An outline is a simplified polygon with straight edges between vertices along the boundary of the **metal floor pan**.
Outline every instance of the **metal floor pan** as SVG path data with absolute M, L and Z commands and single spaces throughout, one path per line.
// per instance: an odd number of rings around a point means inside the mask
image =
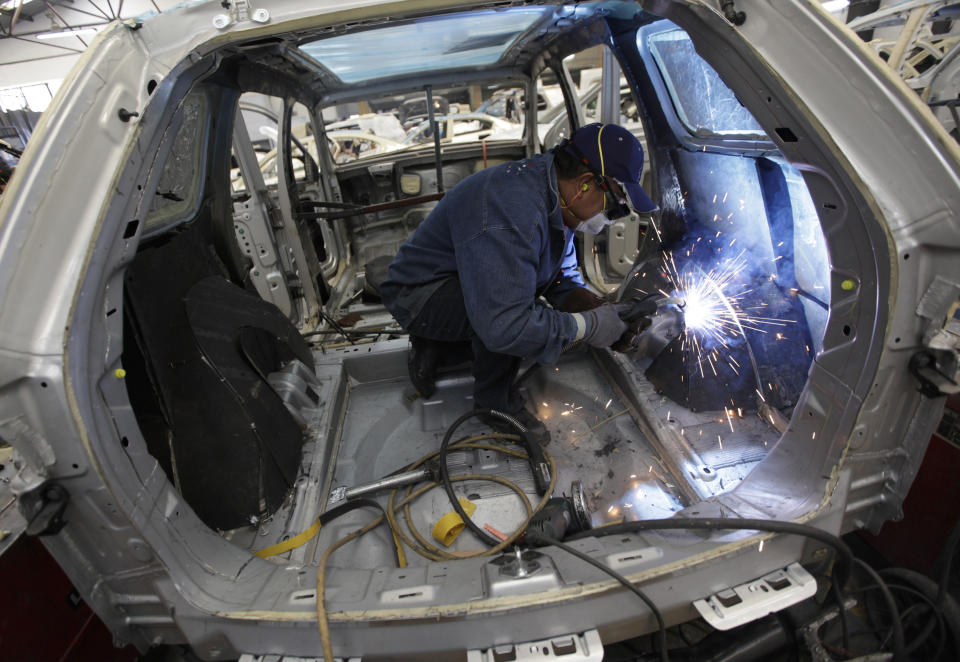
M 539 366 L 522 381 L 521 392 L 549 430 L 552 439 L 546 448 L 558 467 L 555 495 L 569 494 L 572 481 L 581 480 L 594 527 L 612 521 L 668 517 L 695 500 L 733 488 L 765 453 L 764 435 L 755 433 L 766 425 L 758 418 L 740 420 L 723 453 L 725 464 L 705 480 L 700 468 L 711 450 L 699 456 L 692 443 L 675 445 L 671 439 L 693 434 L 703 446 L 701 431 L 729 425 L 717 412 L 695 413 L 677 407 L 655 392 L 628 359 L 582 347 L 564 354 L 557 366 Z M 472 382 L 468 366 L 441 375 L 434 396 L 420 399 L 406 376 L 406 341 L 398 339 L 317 353 L 318 373 L 335 385 L 326 391 L 328 434 L 318 433 L 304 459 L 304 471 L 327 499 L 334 487 L 349 487 L 378 480 L 438 449 L 449 425 L 473 407 Z M 458 495 L 466 496 L 477 505 L 473 520 L 509 534 L 526 519 L 521 502 L 507 487 L 486 480 L 455 483 Z M 448 464 L 452 475 L 464 473 L 490 474 L 506 478 L 521 488 L 535 505 L 538 499 L 527 462 L 489 451 L 452 451 Z M 372 568 L 390 563 L 391 541 L 382 526 L 357 543 L 335 553 L 331 562 L 341 567 Z M 437 520 L 452 509 L 442 488 L 435 488 L 412 504 L 411 517 L 419 533 L 433 543 L 430 533 Z M 316 543 L 304 550 L 303 561 L 316 562 L 329 544 L 368 521 L 372 515 L 357 511 L 323 529 Z M 264 525 L 260 527 L 256 548 L 296 533 L 295 528 Z M 483 547 L 467 530 L 446 551 L 461 552 Z M 274 522 L 310 521 L 315 514 L 290 518 L 288 513 L 305 509 L 295 501 L 273 517 Z M 457 429 L 454 439 L 490 431 L 473 418 Z M 407 549 L 407 563 L 420 566 L 427 561 Z M 235 543 L 248 547 L 250 538 L 235 531 Z M 662 426 L 673 426 L 676 434 L 663 440 Z M 376 497 L 386 507 L 386 491 Z M 319 456 L 312 449 L 323 447 L 327 450 Z

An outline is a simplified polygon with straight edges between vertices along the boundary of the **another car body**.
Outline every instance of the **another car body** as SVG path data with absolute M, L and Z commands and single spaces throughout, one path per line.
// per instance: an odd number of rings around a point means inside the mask
M 463 113 L 450 115 L 440 115 L 435 118 L 440 134 L 441 142 L 451 142 L 455 143 L 491 139 L 520 139 L 523 129 L 522 125 L 492 116 L 480 113 Z M 403 142 L 407 144 L 419 144 L 433 141 L 431 125 L 430 120 L 424 120 L 411 128 Z
M 397 99 L 459 85 L 482 97 L 486 84 L 523 85 L 532 99 L 542 69 L 554 71 L 573 124 L 584 122 L 563 58 L 602 43 L 619 59 L 644 127 L 646 189 L 661 207 L 655 215 L 626 217 L 578 248 L 585 278 L 592 288 L 630 301 L 677 264 L 677 280 L 736 268 L 743 299 L 783 325 L 741 329 L 723 347 L 695 355 L 677 334 L 649 355 L 573 349 L 556 365 L 531 371 L 523 389 L 552 432 L 558 495 L 579 479 L 595 526 L 621 520 L 683 517 L 785 520 L 839 534 L 897 518 L 943 403 L 936 376 L 955 362 L 960 266 L 960 149 L 914 94 L 845 28 L 807 0 L 737 1 L 747 20 L 734 26 L 714 2 L 695 0 L 523 5 L 488 9 L 469 2 L 274 2 L 257 5 L 190 3 L 133 25 L 115 23 L 96 38 L 43 116 L 0 203 L 0 436 L 15 449 L 10 483 L 24 517 L 117 638 L 140 647 L 185 642 L 203 660 L 280 655 L 314 658 L 326 643 L 338 657 L 474 657 L 525 644 L 550 652 L 551 641 L 612 642 L 656 630 L 655 619 L 636 597 L 596 569 L 554 547 L 471 556 L 479 543 L 466 534 L 431 558 L 412 555 L 398 568 L 392 535 L 381 526 L 342 549 L 333 545 L 377 516 L 360 509 L 317 527 L 337 488 L 379 480 L 436 450 L 451 424 L 471 406 L 469 371 L 455 367 L 441 377 L 436 399 L 417 398 L 405 377 L 409 342 L 376 297 L 377 275 L 444 192 L 479 169 L 539 152 L 535 130 L 509 140 L 431 143 L 337 164 L 326 133 L 323 110 L 382 96 Z M 719 625 L 758 615 L 709 608 L 716 594 L 781 573 L 789 578 L 788 604 L 812 587 L 798 572 L 824 556 L 823 546 L 796 536 L 719 529 L 709 532 L 631 532 L 605 537 L 602 528 L 570 544 L 640 585 L 671 625 L 720 611 Z M 276 183 L 265 181 L 239 102 L 246 92 L 269 96 L 279 107 Z M 525 509 L 510 491 L 479 480 L 464 493 L 478 503 L 476 519 L 509 532 L 525 521 Z M 458 452 L 455 468 L 506 476 L 537 501 L 526 462 L 478 449 Z M 409 520 L 426 533 L 452 508 L 436 489 L 411 506 Z M 313 530 L 311 541 L 268 558 L 255 553 L 298 537 Z M 309 126 L 310 149 L 296 146 L 298 122 Z M 244 192 L 231 188 L 231 167 L 243 173 Z M 536 109 L 526 108 L 526 127 L 536 124 Z M 361 331 L 340 336 L 359 317 Z

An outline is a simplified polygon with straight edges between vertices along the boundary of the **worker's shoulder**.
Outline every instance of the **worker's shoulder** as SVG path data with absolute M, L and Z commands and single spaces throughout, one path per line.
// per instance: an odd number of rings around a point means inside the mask
M 545 189 L 548 185 L 548 174 L 552 160 L 544 155 L 539 154 L 520 160 L 507 162 L 489 169 L 488 183 L 500 187 L 528 189 L 532 186 Z
M 536 155 L 526 159 L 504 163 L 489 169 L 483 185 L 483 193 L 487 206 L 499 204 L 514 209 L 544 209 L 551 190 L 555 185 L 551 184 L 550 167 L 550 160 L 542 155 Z
M 443 214 L 447 221 L 454 224 L 459 228 L 466 228 L 474 217 L 478 222 L 481 230 L 503 229 L 516 230 L 526 235 L 547 216 L 548 200 L 551 191 L 549 162 L 545 157 L 539 155 L 522 160 L 506 162 L 478 172 L 458 183 L 442 201 Z

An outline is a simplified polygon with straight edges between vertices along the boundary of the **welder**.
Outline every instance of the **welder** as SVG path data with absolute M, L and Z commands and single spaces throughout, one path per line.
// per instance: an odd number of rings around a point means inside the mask
M 639 185 L 644 155 L 639 140 L 619 125 L 594 123 L 583 127 L 548 153 L 503 164 L 475 173 L 452 188 L 399 250 L 380 289 L 385 305 L 412 337 L 408 365 L 411 381 L 424 398 L 433 395 L 438 366 L 456 343 L 469 342 L 473 357 L 474 407 L 502 411 L 519 420 L 542 443 L 550 438 L 544 426 L 526 407 L 514 381 L 523 357 L 545 364 L 555 364 L 564 348 L 579 340 L 596 347 L 609 347 L 628 329 L 615 306 L 587 290 L 577 266 L 574 232 L 596 234 L 616 219 L 628 215 L 631 207 L 642 214 L 657 208 Z M 513 431 L 509 423 L 497 417 L 483 420 L 496 429 Z

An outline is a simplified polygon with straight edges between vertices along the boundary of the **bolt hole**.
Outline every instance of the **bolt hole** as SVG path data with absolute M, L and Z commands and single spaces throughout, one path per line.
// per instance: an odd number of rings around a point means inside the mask
M 136 234 L 139 224 L 139 220 L 134 219 L 128 223 L 124 232 L 123 238 L 128 239 L 132 238 Z
M 79 467 L 80 466 L 76 463 L 74 463 L 71 465 L 73 469 L 78 469 Z
M 155 90 L 157 86 L 157 81 L 153 79 L 152 78 L 149 82 L 148 80 L 147 89 L 148 95 L 151 95 Z
M 43 388 L 47 388 L 48 386 L 47 382 L 41 380 L 40 385 Z
M 842 330 L 843 334 L 846 336 L 850 336 L 852 331 L 852 329 L 849 325 L 845 325 Z
M 799 141 L 796 135 L 789 127 L 779 127 L 774 129 L 776 133 L 781 139 L 784 142 L 791 143 Z
M 910 254 L 909 253 L 905 253 L 903 257 L 904 260 L 908 260 L 910 258 Z
M 901 342 L 901 338 L 900 337 L 896 337 L 894 340 L 895 343 L 899 343 Z
M 122 447 L 127 448 L 129 444 L 129 441 L 127 437 L 122 437 L 120 442 Z

